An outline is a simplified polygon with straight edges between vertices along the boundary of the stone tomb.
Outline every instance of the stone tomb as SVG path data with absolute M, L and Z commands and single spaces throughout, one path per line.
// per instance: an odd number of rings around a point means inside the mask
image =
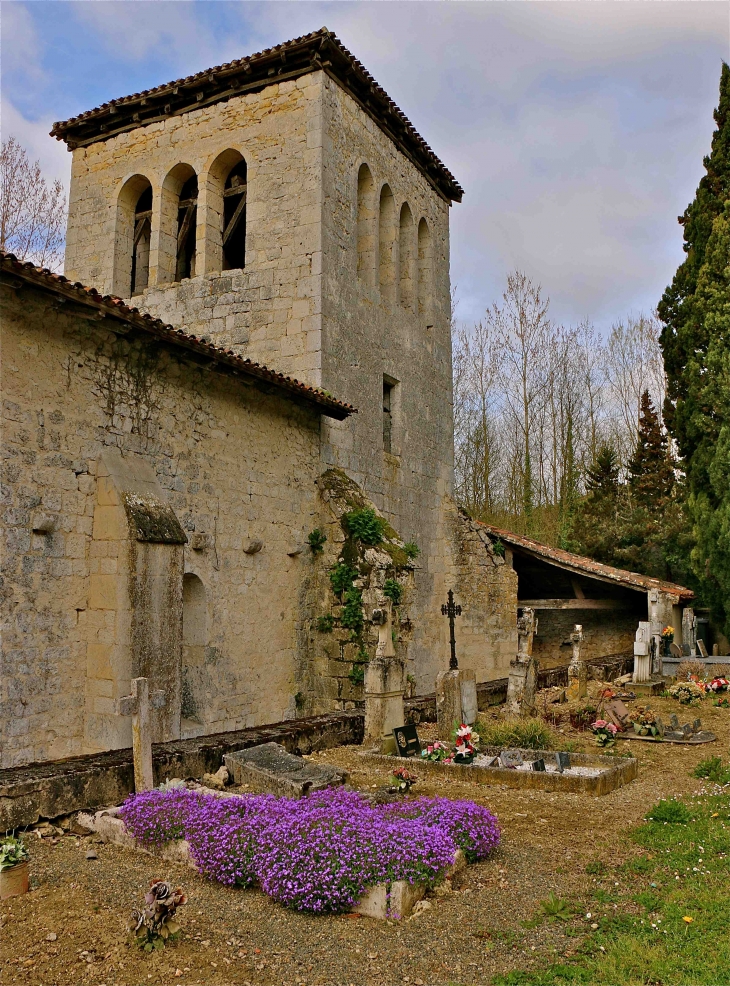
M 419 760 L 419 769 L 447 784 L 450 779 L 460 782 L 501 785 L 508 787 L 602 796 L 632 781 L 638 774 L 638 761 L 635 757 L 627 758 L 608 757 L 597 754 L 570 754 L 568 765 L 562 762 L 562 772 L 554 752 L 525 749 L 507 751 L 496 747 L 486 747 L 480 751 L 472 764 L 468 765 Z M 360 755 L 366 759 L 374 759 L 392 768 L 399 762 L 390 756 L 364 751 Z M 504 766 L 504 759 L 509 759 L 513 766 Z
M 246 785 L 254 792 L 294 798 L 301 798 L 312 792 L 346 784 L 349 775 L 342 769 L 322 764 L 313 764 L 289 753 L 277 743 L 271 742 L 224 755 L 224 761 L 236 785 Z

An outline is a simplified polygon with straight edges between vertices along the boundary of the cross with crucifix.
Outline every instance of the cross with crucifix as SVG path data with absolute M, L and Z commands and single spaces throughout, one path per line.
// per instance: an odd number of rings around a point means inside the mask
M 455 617 L 462 615 L 462 606 L 454 603 L 453 591 L 449 588 L 448 593 L 448 600 L 447 604 L 443 604 L 441 608 L 442 615 L 448 616 L 449 620 L 450 634 L 450 647 L 451 653 L 449 666 L 452 671 L 458 669 L 458 663 L 456 655 L 455 638 Z

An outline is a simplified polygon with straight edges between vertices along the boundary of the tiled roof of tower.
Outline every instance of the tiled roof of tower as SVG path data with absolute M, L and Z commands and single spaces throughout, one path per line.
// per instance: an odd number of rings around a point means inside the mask
M 685 587 L 638 573 L 631 572 L 613 567 L 574 553 L 548 546 L 529 538 L 480 522 L 476 522 L 492 536 L 505 543 L 579 574 L 596 577 L 602 580 L 633 589 L 647 591 L 656 590 L 676 596 L 678 600 L 687 601 L 694 597 L 693 591 Z
M 365 111 L 447 200 L 461 201 L 463 189 L 404 114 L 364 67 L 326 27 L 309 34 L 254 54 L 148 90 L 105 103 L 98 107 L 53 125 L 51 135 L 66 142 L 70 149 L 105 140 L 114 135 L 262 88 L 268 85 L 322 69 L 354 98 Z
M 291 398 L 315 407 L 321 414 L 341 420 L 356 412 L 352 405 L 339 401 L 324 391 L 277 372 L 265 366 L 176 328 L 126 305 L 122 300 L 113 296 L 103 296 L 94 289 L 69 280 L 63 276 L 19 260 L 12 254 L 0 250 L 0 273 L 20 282 L 13 286 L 20 287 L 26 282 L 63 296 L 68 300 L 82 304 L 95 311 L 94 317 L 116 319 L 176 348 L 185 350 L 189 356 L 206 366 L 254 380 L 261 384 L 283 392 Z

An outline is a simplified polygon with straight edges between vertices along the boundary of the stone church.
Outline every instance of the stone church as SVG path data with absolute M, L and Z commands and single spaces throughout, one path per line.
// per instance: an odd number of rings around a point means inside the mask
M 463 197 L 459 184 L 391 99 L 334 35 L 324 29 L 260 53 L 109 103 L 53 126 L 73 154 L 65 278 L 3 256 L 3 564 L 2 767 L 131 745 L 131 725 L 117 709 L 134 676 L 145 675 L 165 699 L 155 715 L 155 740 L 201 735 L 356 705 L 363 700 L 363 669 L 378 639 L 368 617 L 386 591 L 397 605 L 393 636 L 416 693 L 429 693 L 448 662 L 448 627 L 439 609 L 451 587 L 464 610 L 458 628 L 460 664 L 482 681 L 503 676 L 515 651 L 520 559 L 532 550 L 464 517 L 454 505 L 448 210 Z M 649 591 L 661 592 L 670 613 L 692 594 L 652 580 L 617 585 L 615 577 L 542 556 L 537 562 L 573 572 L 562 594 L 590 609 L 580 582 L 610 586 L 611 609 L 623 609 L 629 642 Z M 353 514 L 379 528 L 353 555 Z

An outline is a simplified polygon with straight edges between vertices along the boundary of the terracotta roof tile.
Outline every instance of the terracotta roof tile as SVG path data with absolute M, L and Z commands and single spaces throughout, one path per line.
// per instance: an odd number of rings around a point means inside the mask
M 116 134 L 252 91 L 317 70 L 323 70 L 350 94 L 446 199 L 460 202 L 464 190 L 405 115 L 366 69 L 332 32 L 325 28 L 256 53 L 147 90 L 107 102 L 67 120 L 55 123 L 50 133 L 73 148 L 108 139 Z
M 577 573 L 591 576 L 633 589 L 648 590 L 657 590 L 677 596 L 680 600 L 691 600 L 694 595 L 692 590 L 675 584 L 638 573 L 631 572 L 613 567 L 574 553 L 545 545 L 530 538 L 520 535 L 480 522 L 475 522 L 490 534 L 506 543 Z
M 341 420 L 357 410 L 351 405 L 340 401 L 318 388 L 310 386 L 258 363 L 188 333 L 127 305 L 120 298 L 102 295 L 94 289 L 72 281 L 63 276 L 19 260 L 12 254 L 0 250 L 0 271 L 6 275 L 13 275 L 46 290 L 51 290 L 125 322 L 158 339 L 179 348 L 202 355 L 217 364 L 228 367 L 238 374 L 264 382 L 300 400 L 315 406 L 322 414 Z

